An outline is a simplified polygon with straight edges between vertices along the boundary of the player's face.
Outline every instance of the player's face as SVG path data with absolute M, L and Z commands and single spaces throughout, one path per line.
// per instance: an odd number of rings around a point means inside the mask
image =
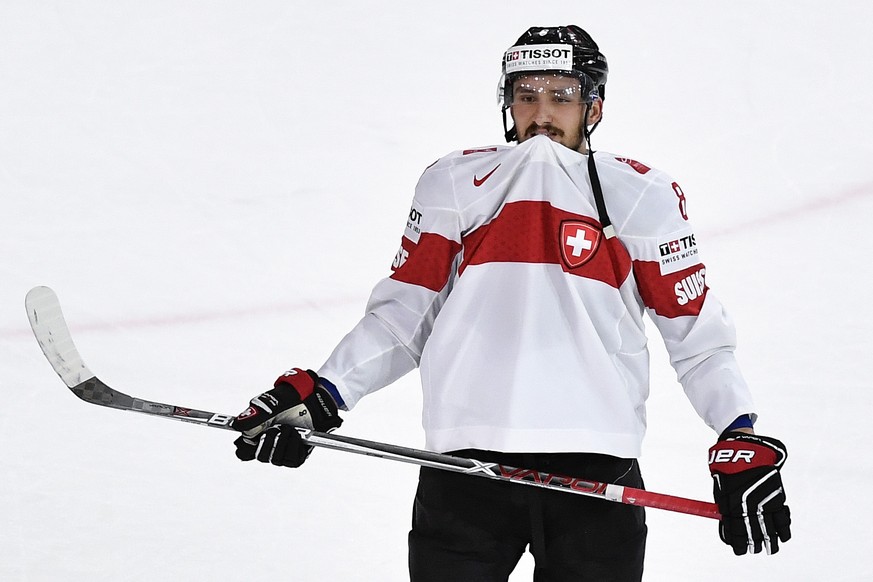
M 557 75 L 540 75 L 522 76 L 514 82 L 511 112 L 518 135 L 519 143 L 538 135 L 548 135 L 552 140 L 577 151 L 585 153 L 587 149 L 583 133 L 583 123 L 586 107 L 579 79 Z M 590 125 L 599 120 L 601 112 L 601 102 L 598 98 L 591 105 L 588 121 Z

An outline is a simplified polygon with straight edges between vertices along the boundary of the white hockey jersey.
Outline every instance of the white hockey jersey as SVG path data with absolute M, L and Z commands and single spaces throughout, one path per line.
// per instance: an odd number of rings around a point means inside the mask
M 539 135 L 516 146 L 500 146 L 454 152 L 427 168 L 420 179 L 391 275 L 375 286 L 363 319 L 339 344 L 318 373 L 335 384 L 349 410 L 362 396 L 386 386 L 419 365 L 423 392 L 423 421 L 428 449 L 440 452 L 469 448 L 519 452 L 591 452 L 638 458 L 646 425 L 645 405 L 649 390 L 649 363 L 643 315 L 646 310 L 662 334 L 672 364 L 694 409 L 718 433 L 740 415 L 754 412 L 751 396 L 734 359 L 735 330 L 720 304 L 708 288 L 680 186 L 665 174 L 632 160 L 597 151 L 595 158 L 605 200 L 617 237 L 608 239 L 601 228 L 588 175 L 586 156 Z

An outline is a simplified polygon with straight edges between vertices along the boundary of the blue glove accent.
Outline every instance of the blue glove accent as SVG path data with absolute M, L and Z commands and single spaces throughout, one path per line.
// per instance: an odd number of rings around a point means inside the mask
M 736 419 L 725 429 L 724 433 L 736 430 L 742 428 L 754 428 L 754 421 L 752 415 L 748 414 L 745 414 L 740 416 Z
M 319 377 L 320 384 L 323 388 L 327 390 L 335 402 L 338 408 L 347 411 L 348 409 L 334 384 L 325 378 Z

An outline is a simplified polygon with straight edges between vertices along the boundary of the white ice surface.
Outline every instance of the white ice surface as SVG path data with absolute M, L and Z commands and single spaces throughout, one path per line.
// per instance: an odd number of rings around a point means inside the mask
M 530 25 L 578 23 L 593 34 L 610 60 L 605 120 L 595 134 L 595 146 L 669 171 L 686 191 L 711 285 L 739 324 L 740 360 L 760 406 L 759 431 L 785 440 L 791 453 L 783 475 L 794 517 L 793 538 L 777 556 L 733 557 L 710 520 L 651 510 L 646 580 L 838 581 L 870 579 L 873 470 L 863 451 L 873 410 L 873 311 L 868 300 L 873 214 L 873 83 L 868 66 L 873 49 L 873 4 L 858 1 L 612 2 L 395 2 L 3 0 L 0 4 L 0 554 L 0 581 L 294 580 L 395 581 L 406 579 L 406 537 L 417 474 L 412 466 L 319 450 L 299 472 L 237 462 L 232 453 L 231 434 L 85 405 L 69 393 L 45 361 L 28 328 L 22 300 L 31 286 L 49 285 L 58 292 L 85 363 L 105 381 L 128 394 L 233 414 L 290 365 L 317 367 L 360 315 L 370 287 L 386 273 L 396 251 L 416 179 L 424 167 L 446 151 L 502 141 L 494 97 L 501 52 Z M 650 429 L 642 462 L 649 489 L 705 500 L 711 492 L 704 454 L 714 437 L 690 409 L 654 335 Z M 412 446 L 423 444 L 416 374 L 362 401 L 342 427 L 346 434 Z M 525 557 L 511 580 L 529 580 L 533 563 Z

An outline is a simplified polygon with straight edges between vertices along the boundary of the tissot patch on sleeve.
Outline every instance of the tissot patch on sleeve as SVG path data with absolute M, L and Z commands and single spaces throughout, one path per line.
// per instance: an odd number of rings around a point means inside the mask
M 700 262 L 698 255 L 698 250 L 694 233 L 687 233 L 687 234 L 661 239 L 658 244 L 660 273 L 663 275 L 674 273 L 695 265 Z
M 422 212 L 413 206 L 410 211 L 408 218 L 404 235 L 411 241 L 414 243 L 418 243 L 421 233 L 421 223 L 423 216 Z

